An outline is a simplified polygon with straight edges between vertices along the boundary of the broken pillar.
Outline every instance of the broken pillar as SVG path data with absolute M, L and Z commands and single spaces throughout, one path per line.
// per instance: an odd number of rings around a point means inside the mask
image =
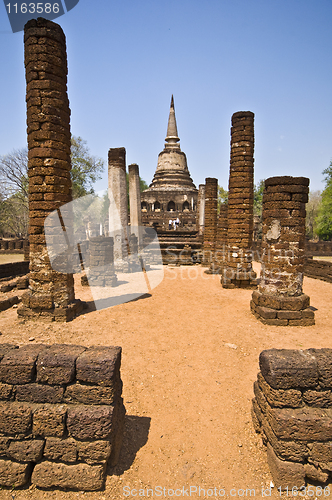
M 216 239 L 217 227 L 217 215 L 218 193 L 218 180 L 215 178 L 206 178 L 205 183 L 205 199 L 204 222 L 203 251 L 203 255 L 202 264 L 206 266 L 210 265 L 214 256 Z
M 230 170 L 228 201 L 228 253 L 227 264 L 224 268 L 221 281 L 224 288 L 251 288 L 256 287 L 256 274 L 252 267 L 252 254 L 253 216 L 253 206 L 254 186 L 253 182 L 254 170 L 254 112 L 240 112 L 232 114 Z
M 47 216 L 72 200 L 70 171 L 71 167 L 70 149 L 71 145 L 69 101 L 67 95 L 67 64 L 65 36 L 60 26 L 47 20 L 38 17 L 38 20 L 30 20 L 25 26 L 24 40 L 25 52 L 28 151 L 29 201 L 29 229 L 30 261 L 29 290 L 22 297 L 23 304 L 18 310 L 19 316 L 31 319 L 40 318 L 59 321 L 69 321 L 82 307 L 81 301 L 75 301 L 73 275 L 58 272 L 52 269 L 46 245 L 44 223 Z
M 137 164 L 132 164 L 128 166 L 129 176 L 129 192 L 130 214 L 130 225 L 131 233 L 135 235 L 137 239 L 138 248 L 142 248 L 141 247 L 143 243 L 142 238 L 142 231 L 141 208 L 140 183 L 139 174 L 139 168 Z M 131 238 L 131 242 L 135 239 Z
M 216 274 L 222 274 L 224 268 L 226 264 L 227 254 L 227 235 L 228 221 L 227 217 L 228 213 L 228 207 L 227 203 L 222 203 L 219 207 L 219 211 L 217 223 L 217 230 L 214 257 L 211 267 L 211 273 Z
M 113 237 L 98 236 L 89 239 L 89 270 L 87 273 L 87 278 L 90 286 L 101 286 L 105 287 L 114 286 L 117 284 L 117 278 L 114 270 Z
M 126 260 L 128 256 L 128 247 L 129 245 L 127 233 L 128 225 L 128 202 L 126 178 L 126 152 L 125 148 L 110 148 L 108 154 L 108 186 L 110 206 L 109 207 L 109 235 L 114 238 L 114 254 L 115 268 L 124 270 L 126 266 Z
M 309 307 L 310 299 L 302 290 L 303 283 L 305 231 L 305 205 L 308 200 L 309 178 L 285 176 L 283 177 L 273 177 L 266 180 L 263 200 L 262 266 L 259 287 L 252 295 L 251 308 L 253 314 L 265 324 L 287 326 L 305 326 L 314 324 L 314 311 Z
M 198 199 L 198 205 L 197 209 L 198 215 L 198 228 L 197 226 L 199 236 L 202 236 L 204 231 L 204 227 L 205 207 L 205 184 L 200 184 L 199 186 Z

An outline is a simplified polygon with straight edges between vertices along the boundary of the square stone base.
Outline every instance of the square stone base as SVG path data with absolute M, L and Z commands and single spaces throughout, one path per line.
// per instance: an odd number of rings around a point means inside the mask
M 22 304 L 17 310 L 17 313 L 20 318 L 28 320 L 39 320 L 53 322 L 53 321 L 60 322 L 68 322 L 72 320 L 77 315 L 86 307 L 86 303 L 78 299 L 77 299 L 66 307 L 61 307 L 50 309 L 41 309 L 43 308 L 34 309 L 26 306 Z
M 299 296 L 284 297 L 273 295 L 263 294 L 257 291 L 253 291 L 252 298 L 250 305 L 253 315 L 263 323 L 268 325 L 283 326 L 310 326 L 315 324 L 314 311 L 313 309 L 309 307 L 310 299 L 306 294 L 302 294 Z

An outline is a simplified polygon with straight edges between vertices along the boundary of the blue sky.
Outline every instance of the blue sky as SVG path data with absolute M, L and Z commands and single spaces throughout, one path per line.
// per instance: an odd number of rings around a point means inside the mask
M 275 175 L 308 176 L 311 190 L 324 189 L 322 170 L 327 167 L 332 157 L 332 0 L 168 0 L 102 0 L 95 2 L 81 0 L 76 7 L 57 20 L 66 34 L 69 72 L 68 91 L 72 113 L 71 132 L 87 140 L 91 153 L 105 160 L 105 173 L 95 188 L 102 189 L 107 186 L 107 150 L 112 147 L 126 147 L 128 164 L 139 163 L 141 177 L 150 184 L 156 167 L 158 154 L 164 146 L 171 94 L 174 94 L 176 115 L 182 150 L 186 153 L 191 175 L 197 187 L 207 177 L 216 177 L 224 188 L 228 186 L 231 116 L 235 111 L 248 110 L 255 112 L 255 181 Z M 0 155 L 26 144 L 25 80 L 23 58 L 23 32 L 12 34 L 3 2 L 0 6 L 0 46 L 1 88 Z

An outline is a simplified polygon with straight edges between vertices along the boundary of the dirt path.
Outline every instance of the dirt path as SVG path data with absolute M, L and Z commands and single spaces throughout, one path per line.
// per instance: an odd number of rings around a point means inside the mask
M 205 498 L 214 493 L 210 488 L 224 489 L 230 497 L 251 496 L 245 489 L 255 489 L 255 496 L 261 498 L 261 489 L 269 486 L 271 478 L 266 461 L 266 453 L 253 429 L 250 414 L 253 383 L 257 376 L 259 352 L 269 348 L 288 348 L 331 347 L 332 299 L 332 284 L 305 278 L 304 290 L 311 298 L 311 305 L 316 307 L 316 325 L 309 327 L 271 327 L 262 324 L 253 317 L 248 306 L 252 291 L 223 289 L 217 276 L 206 275 L 200 267 L 165 268 L 165 279 L 152 293 L 150 297 L 99 311 L 88 312 L 67 324 L 19 323 L 15 308 L 0 314 L 0 342 L 15 342 L 21 344 L 29 342 L 119 345 L 123 347 L 122 372 L 127 419 L 125 439 L 120 461 L 112 476 L 108 476 L 106 490 L 96 493 L 41 491 L 34 488 L 11 492 L 7 490 L 0 491 L 0 499 L 116 499 L 125 498 L 124 493 L 145 488 L 145 497 L 153 495 L 146 488 L 167 488 L 159 498 L 172 498 L 172 492 L 167 489 L 202 487 L 200 494 L 192 488 L 190 498 Z M 76 297 L 91 301 L 88 289 L 81 287 L 77 280 Z M 276 498 L 280 495 L 274 490 L 272 496 Z

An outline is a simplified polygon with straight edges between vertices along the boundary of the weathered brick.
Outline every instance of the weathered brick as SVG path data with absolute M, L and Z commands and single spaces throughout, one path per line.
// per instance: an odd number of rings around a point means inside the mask
M 32 483 L 41 488 L 50 488 L 54 487 L 59 488 L 65 488 L 77 490 L 92 491 L 96 491 L 102 489 L 105 483 L 105 476 L 106 464 L 92 466 L 85 464 L 69 465 L 45 461 L 35 466 L 32 476 Z
M 280 460 L 275 454 L 270 444 L 267 444 L 267 458 L 269 467 L 273 480 L 275 487 L 283 490 L 287 488 L 291 489 L 294 487 L 300 488 L 301 486 L 305 485 L 305 470 L 303 465 L 298 463 L 294 463 L 289 461 Z
M 69 403 L 77 403 L 99 405 L 110 405 L 114 404 L 117 399 L 121 394 L 121 389 L 122 385 L 121 381 L 116 379 L 113 386 L 109 386 L 105 387 L 99 386 L 85 385 L 77 383 L 67 386 L 65 394 L 65 401 Z
M 0 460 L 0 484 L 1 486 L 13 488 L 13 487 L 17 488 L 26 484 L 29 480 L 31 473 L 32 468 L 32 464 L 21 463 L 13 462 L 10 460 Z
M 30 406 L 26 404 L 22 403 L 10 402 L 2 402 L 0 405 L 0 427 L 1 433 L 8 435 L 24 435 L 29 433 L 31 429 L 32 419 L 32 411 Z
M 19 384 L 25 384 L 33 381 L 35 374 L 35 366 L 38 354 L 45 348 L 45 346 L 37 344 L 23 346 L 18 349 L 11 349 L 4 356 L 0 363 L 0 381 L 6 383 L 14 385 Z
M 121 347 L 91 347 L 78 356 L 76 363 L 76 377 L 79 382 L 97 384 L 99 385 L 112 386 L 119 372 L 121 360 Z
M 270 386 L 276 389 L 305 388 L 312 388 L 317 386 L 318 382 L 318 370 L 316 358 L 308 351 L 280 349 L 269 349 L 261 352 L 259 359 L 260 367 L 262 375 Z
M 47 460 L 51 460 L 72 463 L 76 462 L 77 458 L 77 443 L 74 439 L 70 438 L 62 439 L 48 437 L 46 439 L 44 451 L 44 458 Z
M 34 383 L 29 384 L 21 385 L 16 386 L 16 400 L 20 401 L 36 403 L 61 403 L 63 399 L 64 388 L 60 386 L 50 386 Z
M 323 410 L 318 408 L 304 407 L 295 409 L 281 408 L 271 408 L 267 413 L 266 417 L 271 427 L 278 438 L 288 440 L 296 440 L 305 442 L 316 441 L 327 441 L 332 440 L 332 409 L 328 408 Z
M 258 375 L 258 383 L 265 397 L 271 406 L 276 407 L 292 407 L 294 408 L 303 406 L 302 394 L 301 391 L 294 389 L 273 389 L 266 381 L 260 372 Z
M 67 422 L 67 427 L 69 435 L 74 438 L 81 440 L 104 439 L 110 439 L 113 430 L 114 422 L 114 408 L 110 406 L 91 406 L 77 405 L 79 406 L 68 407 Z
M 65 431 L 65 422 L 67 410 L 66 406 L 62 405 L 44 405 L 40 407 L 37 407 L 33 414 L 33 435 L 42 437 L 46 436 L 51 437 L 56 437 L 63 438 Z
M 92 465 L 94 464 L 107 462 L 111 454 L 111 444 L 107 441 L 96 441 L 92 442 L 79 442 L 78 449 L 78 459 Z
M 67 384 L 73 381 L 75 377 L 76 361 L 79 355 L 84 352 L 85 348 L 81 346 L 55 344 L 39 355 L 37 363 L 37 382 L 55 385 Z
M 44 440 L 34 439 L 25 439 L 27 440 L 13 441 L 9 445 L 7 453 L 9 457 L 15 460 L 22 462 L 36 462 L 41 459 L 44 446 Z
M 0 400 L 6 400 L 10 399 L 13 393 L 13 386 L 8 384 L 0 383 Z

